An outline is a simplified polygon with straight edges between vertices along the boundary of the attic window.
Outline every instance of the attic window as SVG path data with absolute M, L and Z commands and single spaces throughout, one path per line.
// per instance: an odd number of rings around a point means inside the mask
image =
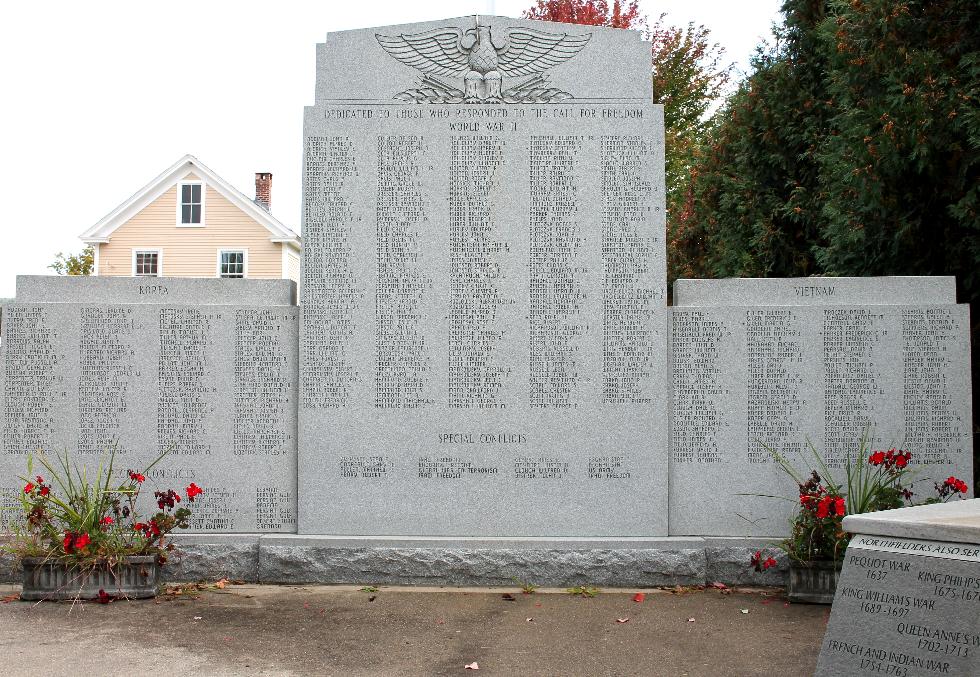
M 179 188 L 178 225 L 189 226 L 198 226 L 203 224 L 203 185 L 200 183 L 180 183 Z

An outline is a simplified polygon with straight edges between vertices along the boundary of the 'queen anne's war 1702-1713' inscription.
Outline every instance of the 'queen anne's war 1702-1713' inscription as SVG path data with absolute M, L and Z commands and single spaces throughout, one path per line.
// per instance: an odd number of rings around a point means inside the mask
M 162 306 L 139 302 L 108 305 L 73 303 L 17 303 L 4 307 L 0 340 L 0 444 L 0 477 L 15 478 L 26 473 L 27 455 L 41 451 L 49 455 L 69 451 L 72 460 L 84 464 L 92 474 L 112 450 L 116 452 L 115 471 L 122 479 L 128 468 L 141 470 L 159 454 L 167 452 L 163 460 L 147 472 L 147 501 L 154 489 L 182 487 L 192 482 L 206 489 L 196 500 L 191 532 L 294 532 L 296 524 L 295 474 L 298 311 L 295 306 L 256 305 L 247 307 L 224 305 Z
M 300 533 L 528 536 L 666 535 L 666 403 L 664 209 L 662 109 L 650 103 L 649 46 L 627 31 L 471 16 L 448 22 L 331 34 L 320 50 L 316 106 L 306 109 L 303 305 L 300 381 Z M 355 59 L 373 78 L 337 78 Z

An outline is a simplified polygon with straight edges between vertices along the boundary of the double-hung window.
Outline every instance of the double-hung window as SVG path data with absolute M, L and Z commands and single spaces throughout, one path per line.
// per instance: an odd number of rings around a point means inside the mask
M 179 199 L 178 210 L 178 225 L 185 226 L 198 226 L 203 225 L 203 212 L 204 208 L 203 195 L 203 184 L 199 183 L 180 183 L 178 187 L 178 195 Z
M 161 264 L 161 253 L 159 249 L 135 249 L 133 252 L 133 275 L 139 277 L 156 277 L 160 276 Z
M 247 272 L 246 267 L 246 251 L 242 250 L 219 250 L 218 257 L 218 276 L 222 278 L 244 278 Z

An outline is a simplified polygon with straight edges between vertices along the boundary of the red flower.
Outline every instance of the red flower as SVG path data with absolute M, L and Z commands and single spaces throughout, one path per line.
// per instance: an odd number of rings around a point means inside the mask
M 105 516 L 100 520 L 100 524 L 104 526 L 113 524 L 113 518 L 110 516 Z
M 50 488 L 47 486 L 42 486 L 40 489 L 40 495 L 43 496 L 48 496 L 50 492 Z
M 968 489 L 968 485 L 963 481 L 951 475 L 944 483 L 946 486 L 954 492 L 967 493 Z
M 845 499 L 840 497 L 835 500 L 835 510 L 837 516 L 845 516 Z
M 774 558 L 769 556 L 762 564 L 763 571 L 773 567 L 776 567 L 778 563 Z
M 192 482 L 186 489 L 187 499 L 192 502 L 194 501 L 194 497 L 203 493 L 203 489 L 202 489 Z
M 29 482 L 25 485 L 24 489 L 24 493 L 26 494 L 30 494 L 34 490 L 35 486 L 35 484 Z
M 42 476 L 36 476 L 36 481 L 38 485 L 42 485 L 44 484 L 44 480 Z
M 146 479 L 144 475 L 131 470 L 128 473 L 131 480 L 141 484 Z
M 74 543 L 74 547 L 79 550 L 83 549 L 89 544 L 91 539 L 87 533 L 83 533 L 76 537 Z
M 869 458 L 869 464 L 876 466 L 881 465 L 885 460 L 885 452 L 881 451 L 875 451 Z
M 821 499 L 817 507 L 816 516 L 819 518 L 824 518 L 828 517 L 831 503 L 834 499 L 830 496 L 826 496 Z
M 135 523 L 133 526 L 134 531 L 145 531 L 146 527 L 146 525 L 142 523 Z
M 99 589 L 97 601 L 101 604 L 107 604 L 112 601 L 112 597 L 106 593 L 104 589 Z
M 72 554 L 72 546 L 75 536 L 70 532 L 66 532 L 63 542 L 63 548 L 67 554 Z
M 910 458 L 911 458 L 911 454 L 904 455 L 900 452 L 895 458 L 895 466 L 899 468 L 904 468 L 907 464 Z

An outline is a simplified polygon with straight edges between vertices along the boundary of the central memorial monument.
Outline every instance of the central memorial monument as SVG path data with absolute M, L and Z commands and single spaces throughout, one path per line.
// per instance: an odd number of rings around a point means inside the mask
M 667 392 L 663 111 L 651 103 L 650 46 L 633 31 L 472 15 L 437 22 L 333 33 L 319 46 L 315 105 L 306 109 L 299 435 L 299 533 L 362 536 L 592 537 L 667 536 Z

